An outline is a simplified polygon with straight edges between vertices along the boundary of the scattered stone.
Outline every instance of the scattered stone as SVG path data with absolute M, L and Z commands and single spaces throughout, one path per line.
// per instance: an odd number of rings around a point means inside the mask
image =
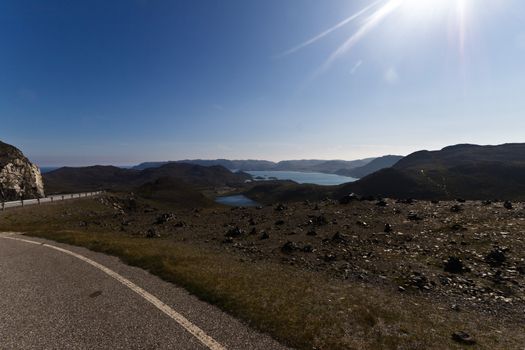
M 505 201 L 504 204 L 504 208 L 510 210 L 514 209 L 513 208 L 513 206 L 512 202 L 508 201 Z
M 486 262 L 490 263 L 488 264 L 494 267 L 498 267 L 502 265 L 506 260 L 505 252 L 499 248 L 496 248 L 489 252 L 485 258 Z
M 234 243 L 233 237 L 226 237 L 223 241 L 224 244 L 230 244 Z
M 414 203 L 414 200 L 410 198 L 406 198 L 408 199 L 400 199 L 396 201 L 396 203 L 403 204 L 407 204 L 409 205 Z
M 229 230 L 228 231 L 225 236 L 228 237 L 237 237 L 241 236 L 246 232 L 238 227 L 236 227 Z
M 302 250 L 304 251 L 302 252 L 309 253 L 313 253 L 315 250 L 313 246 L 309 244 L 308 244 L 304 246 Z
M 260 238 L 262 240 L 266 240 L 270 238 L 269 234 L 268 233 L 263 231 L 263 232 Z
M 284 244 L 281 248 L 281 251 L 288 254 L 292 253 L 295 251 L 299 250 L 299 249 L 298 245 L 294 242 L 288 241 L 288 242 Z
M 451 337 L 453 341 L 454 341 L 461 344 L 468 345 L 474 345 L 477 343 L 476 342 L 470 335 L 465 332 L 461 331 L 457 331 L 459 332 L 454 332 Z
M 358 225 L 362 227 L 367 228 L 369 226 L 368 223 L 367 223 L 363 221 L 358 220 L 356 223 Z
M 154 228 L 150 228 L 146 233 L 146 238 L 159 238 L 160 236 L 160 235 Z
M 332 262 L 337 260 L 337 256 L 333 253 L 327 253 L 323 258 L 325 262 Z
M 461 206 L 456 204 L 457 205 L 453 205 L 450 209 L 451 212 L 454 213 L 458 213 L 462 211 L 462 207 Z
M 376 204 L 376 206 L 383 207 L 387 207 L 388 205 L 388 204 L 384 199 L 380 199 Z
M 307 232 L 307 235 L 310 236 L 316 236 L 317 234 L 318 233 L 314 230 L 311 230 Z
M 451 229 L 454 231 L 456 231 L 467 230 L 463 227 L 464 226 L 458 223 L 451 225 Z
M 390 233 L 394 230 L 393 229 L 391 225 L 387 223 L 386 225 L 385 223 L 384 232 L 386 233 Z
M 186 227 L 187 226 L 185 222 L 184 221 L 181 221 L 177 222 L 174 226 L 178 228 Z
M 280 203 L 276 206 L 275 211 L 283 211 L 287 209 L 287 208 L 284 204 Z
M 323 226 L 328 224 L 328 221 L 324 215 L 318 215 L 320 216 L 315 216 L 312 220 L 313 225 L 316 226 Z
M 170 213 L 164 213 L 156 218 L 155 223 L 156 225 L 160 225 L 168 222 L 175 218 L 175 215 L 174 215 Z
M 339 200 L 339 203 L 344 205 L 349 204 L 355 201 L 360 201 L 361 199 L 362 198 L 354 193 L 352 193 L 348 195 L 343 197 Z
M 466 201 L 466 200 L 462 198 L 459 198 L 455 200 L 459 203 L 465 203 Z
M 332 238 L 332 242 L 337 243 L 345 243 L 347 242 L 347 238 L 346 236 L 342 234 L 338 231 L 339 232 L 336 232 Z
M 285 224 L 285 221 L 281 219 L 279 221 L 278 219 L 275 223 L 276 226 L 281 226 Z
M 421 221 L 422 219 L 417 212 L 413 211 L 410 211 L 407 216 L 407 219 L 413 221 Z
M 426 276 L 419 272 L 414 272 L 410 277 L 408 283 L 408 285 L 418 288 L 420 290 L 428 291 L 432 289 L 432 282 L 428 280 Z
M 451 256 L 444 264 L 444 271 L 446 272 L 453 273 L 455 274 L 464 272 L 465 268 L 463 263 L 461 259 L 457 257 Z

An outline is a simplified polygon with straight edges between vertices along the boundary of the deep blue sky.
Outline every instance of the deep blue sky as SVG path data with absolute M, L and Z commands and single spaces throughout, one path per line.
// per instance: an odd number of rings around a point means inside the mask
M 19 146 L 38 165 L 134 164 L 141 161 L 192 158 L 252 158 L 278 160 L 296 158 L 352 159 L 385 154 L 406 154 L 421 149 L 432 149 L 463 142 L 486 144 L 525 141 L 525 1 L 516 0 L 385 0 L 367 13 L 301 50 L 280 55 L 335 25 L 373 2 L 357 0 L 45 0 L 8 0 L 0 1 L 0 140 Z M 356 32 L 365 34 L 327 63 L 330 56 Z M 379 7 L 396 1 L 404 3 L 394 9 Z

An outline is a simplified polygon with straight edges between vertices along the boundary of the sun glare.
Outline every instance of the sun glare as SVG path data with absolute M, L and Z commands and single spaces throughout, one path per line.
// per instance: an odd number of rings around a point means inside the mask
M 334 62 L 351 49 L 371 31 L 383 25 L 386 19 L 390 17 L 398 18 L 409 27 L 416 27 L 420 25 L 431 25 L 435 27 L 454 28 L 459 46 L 459 53 L 462 57 L 464 53 L 468 17 L 470 13 L 472 0 L 378 0 L 354 13 L 339 23 L 304 42 L 282 53 L 278 57 L 290 55 L 311 45 L 344 26 L 354 23 L 360 23 L 353 35 L 349 36 L 347 40 L 331 54 L 315 75 L 324 71 L 330 67 Z
M 416 19 L 427 20 L 441 17 L 456 13 L 458 11 L 465 8 L 466 4 L 466 0 L 400 0 L 399 10 L 401 14 L 407 17 L 411 17 Z

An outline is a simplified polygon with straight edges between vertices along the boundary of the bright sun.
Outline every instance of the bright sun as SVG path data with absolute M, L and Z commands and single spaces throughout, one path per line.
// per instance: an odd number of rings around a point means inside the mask
M 377 27 L 382 25 L 385 20 L 390 17 L 397 17 L 407 24 L 416 26 L 420 24 L 449 27 L 451 20 L 457 34 L 460 54 L 463 55 L 465 43 L 467 22 L 473 0 L 376 0 L 353 14 L 339 23 L 304 42 L 278 55 L 278 57 L 287 56 L 315 43 L 331 33 L 353 22 L 359 22 L 360 24 L 354 33 L 336 50 L 330 55 L 319 71 L 323 71 L 330 67 L 332 63 L 348 51 L 372 30 Z
M 411 17 L 422 20 L 428 20 L 433 18 L 464 13 L 467 6 L 468 0 L 391 0 L 399 6 L 399 10 L 404 16 Z

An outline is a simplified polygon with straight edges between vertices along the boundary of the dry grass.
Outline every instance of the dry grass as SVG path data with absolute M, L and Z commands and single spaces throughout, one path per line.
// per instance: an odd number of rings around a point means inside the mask
M 466 312 L 453 312 L 448 305 L 433 304 L 413 295 L 404 295 L 395 291 L 353 283 L 331 280 L 318 273 L 312 273 L 273 263 L 241 262 L 238 257 L 199 246 L 163 239 L 131 238 L 116 232 L 104 232 L 103 228 L 89 232 L 62 228 L 68 223 L 76 222 L 87 213 L 97 212 L 101 219 L 110 214 L 95 201 L 87 200 L 82 202 L 18 209 L 0 214 L 0 231 L 24 231 L 29 235 L 83 247 L 120 257 L 126 263 L 144 268 L 166 280 L 182 286 L 202 299 L 214 304 L 258 329 L 293 347 L 304 349 L 447 349 L 463 348 L 451 340 L 451 334 L 455 331 L 462 330 L 474 335 L 478 343 L 477 349 L 521 349 L 525 343 L 525 336 L 519 327 L 502 323 L 488 317 Z M 61 216 L 66 207 L 71 215 Z

